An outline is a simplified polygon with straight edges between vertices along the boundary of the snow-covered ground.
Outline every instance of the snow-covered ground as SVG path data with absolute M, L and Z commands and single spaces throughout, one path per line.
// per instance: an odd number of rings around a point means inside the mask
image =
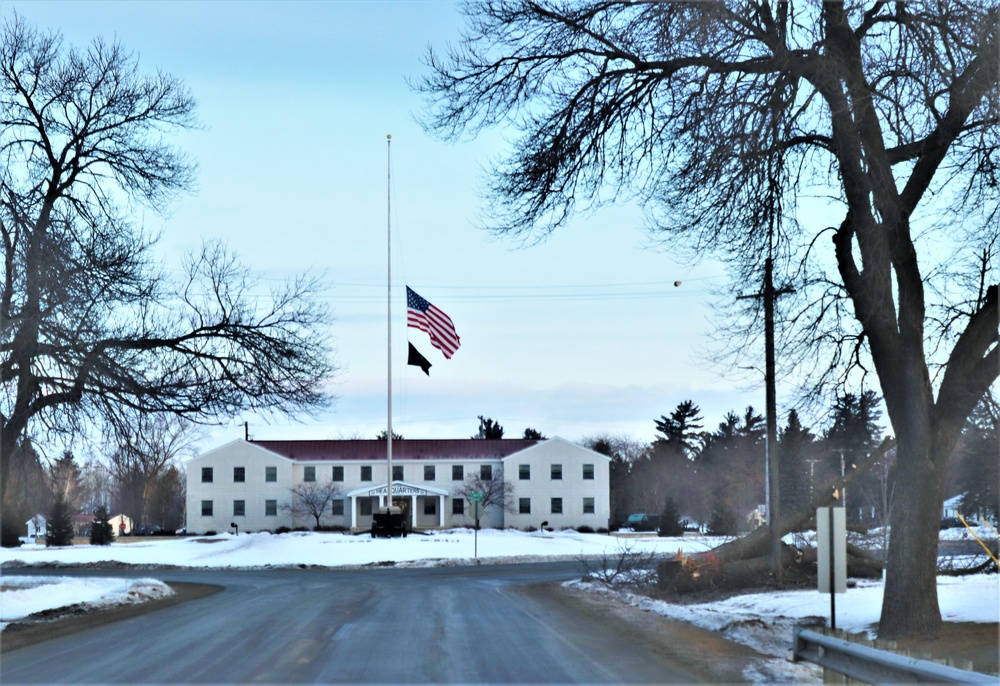
M 477 537 L 471 530 L 459 529 L 393 540 L 325 533 L 251 534 L 132 541 L 104 546 L 85 545 L 57 548 L 30 545 L 14 549 L 0 549 L 0 561 L 3 565 L 0 622 L 8 622 L 41 610 L 79 603 L 111 604 L 161 596 L 170 590 L 155 580 L 45 578 L 16 576 L 16 567 L 27 566 L 121 563 L 151 570 L 161 567 L 237 569 L 297 566 L 354 567 L 391 561 L 401 566 L 461 565 L 474 562 L 474 550 L 481 562 L 498 563 L 553 559 L 588 559 L 591 569 L 605 558 L 612 562 L 624 552 L 669 555 L 709 550 L 722 540 L 704 536 L 658 538 L 654 536 L 621 537 L 565 531 L 528 533 L 511 530 L 482 530 Z M 792 627 L 799 619 L 829 616 L 829 595 L 810 590 L 741 595 L 717 602 L 692 605 L 676 605 L 613 589 L 597 582 L 577 581 L 568 583 L 593 592 L 612 593 L 645 610 L 722 632 L 727 638 L 745 644 L 772 658 L 748 667 L 746 677 L 759 682 L 820 682 L 819 668 L 788 662 Z M 1000 574 L 939 578 L 938 593 L 945 621 L 1000 622 Z M 882 582 L 864 581 L 836 598 L 837 626 L 849 631 L 871 631 L 879 619 L 882 593 Z

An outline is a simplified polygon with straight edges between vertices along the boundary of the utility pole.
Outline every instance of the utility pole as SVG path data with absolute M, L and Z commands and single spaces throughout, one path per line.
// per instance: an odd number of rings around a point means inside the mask
M 739 297 L 736 299 L 763 299 L 765 320 L 765 344 L 766 440 L 767 522 L 769 533 L 771 572 L 775 579 L 780 581 L 782 577 L 781 560 L 781 543 L 778 465 L 775 372 L 774 300 L 779 295 L 795 292 L 790 286 L 775 290 L 773 283 L 773 261 L 770 248 L 765 263 L 764 285 L 761 293 Z

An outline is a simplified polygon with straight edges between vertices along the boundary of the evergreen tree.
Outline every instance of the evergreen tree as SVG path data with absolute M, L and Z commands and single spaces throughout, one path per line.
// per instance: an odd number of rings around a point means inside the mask
M 777 444 L 780 491 L 780 501 L 781 512 L 789 514 L 809 505 L 813 497 L 817 482 L 815 470 L 814 446 L 815 438 L 811 432 L 802 425 L 797 413 L 794 409 L 789 412 L 786 426 L 780 430 Z
M 81 505 L 80 500 L 82 493 L 82 473 L 80 468 L 76 463 L 72 451 L 67 450 L 53 462 L 49 469 L 49 475 L 51 480 L 53 492 L 62 492 L 71 509 L 75 509 Z
M 680 516 L 680 512 L 673 498 L 668 497 L 660 516 L 660 527 L 658 532 L 660 537 L 675 536 L 681 536 L 684 532 L 684 523 Z
M 110 517 L 106 508 L 102 505 L 96 510 L 91 527 L 90 536 L 90 545 L 108 545 L 112 543 L 114 538 L 112 526 L 109 521 Z
M 878 407 L 880 400 L 875 391 L 867 390 L 858 395 L 847 393 L 837 398 L 832 414 L 832 423 L 825 436 L 828 463 L 827 468 L 828 476 L 848 473 L 858 464 L 864 460 L 880 441 L 882 429 L 878 422 L 882 412 Z M 874 474 L 870 472 L 860 476 L 847 491 L 843 502 L 847 511 L 848 523 L 857 528 L 865 529 L 874 523 L 873 505 L 878 499 L 878 484 Z
M 69 505 L 63 493 L 57 493 L 50 511 L 46 527 L 47 531 L 46 546 L 71 546 L 74 533 Z
M 546 438 L 543 434 L 534 428 L 529 427 L 525 429 L 523 435 L 523 439 L 530 440 L 545 440 Z
M 961 495 L 960 507 L 963 515 L 981 518 L 992 518 L 994 522 L 1000 521 L 1000 463 L 997 456 L 1000 443 L 1000 407 L 988 394 L 974 412 L 967 426 L 959 449 L 960 467 L 958 482 Z
M 712 535 L 727 536 L 734 536 L 739 533 L 738 518 L 736 512 L 731 508 L 722 503 L 717 503 L 712 512 L 708 527 L 708 533 Z
M 475 439 L 480 439 L 497 440 L 503 438 L 504 430 L 500 424 L 489 418 L 480 415 L 478 418 L 480 422 L 478 433 L 470 438 Z
M 685 456 L 692 459 L 696 457 L 703 443 L 702 425 L 703 418 L 699 407 L 692 400 L 686 400 L 679 403 L 669 417 L 661 416 L 659 420 L 654 420 L 656 431 L 663 435 L 656 438 L 656 443 L 665 443 L 679 447 Z

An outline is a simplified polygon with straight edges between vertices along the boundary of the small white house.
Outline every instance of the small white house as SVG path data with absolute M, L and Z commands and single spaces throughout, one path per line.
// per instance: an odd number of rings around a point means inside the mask
M 133 527 L 133 520 L 129 517 L 123 514 L 119 514 L 109 519 L 112 528 L 113 534 L 116 537 L 122 535 L 130 535 Z
M 27 536 L 30 540 L 47 536 L 46 519 L 42 514 L 37 514 L 26 522 L 27 528 Z

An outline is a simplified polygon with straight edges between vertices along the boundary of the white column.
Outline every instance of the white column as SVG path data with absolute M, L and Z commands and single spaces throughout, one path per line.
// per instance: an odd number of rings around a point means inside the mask
M 439 495 L 438 498 L 439 503 L 438 512 L 438 526 L 442 528 L 444 527 L 444 519 L 445 495 Z
M 411 530 L 416 529 L 417 521 L 417 495 L 410 495 L 411 503 Z
M 351 529 L 356 528 L 357 524 L 357 509 L 356 496 L 351 495 L 350 498 L 351 520 Z

